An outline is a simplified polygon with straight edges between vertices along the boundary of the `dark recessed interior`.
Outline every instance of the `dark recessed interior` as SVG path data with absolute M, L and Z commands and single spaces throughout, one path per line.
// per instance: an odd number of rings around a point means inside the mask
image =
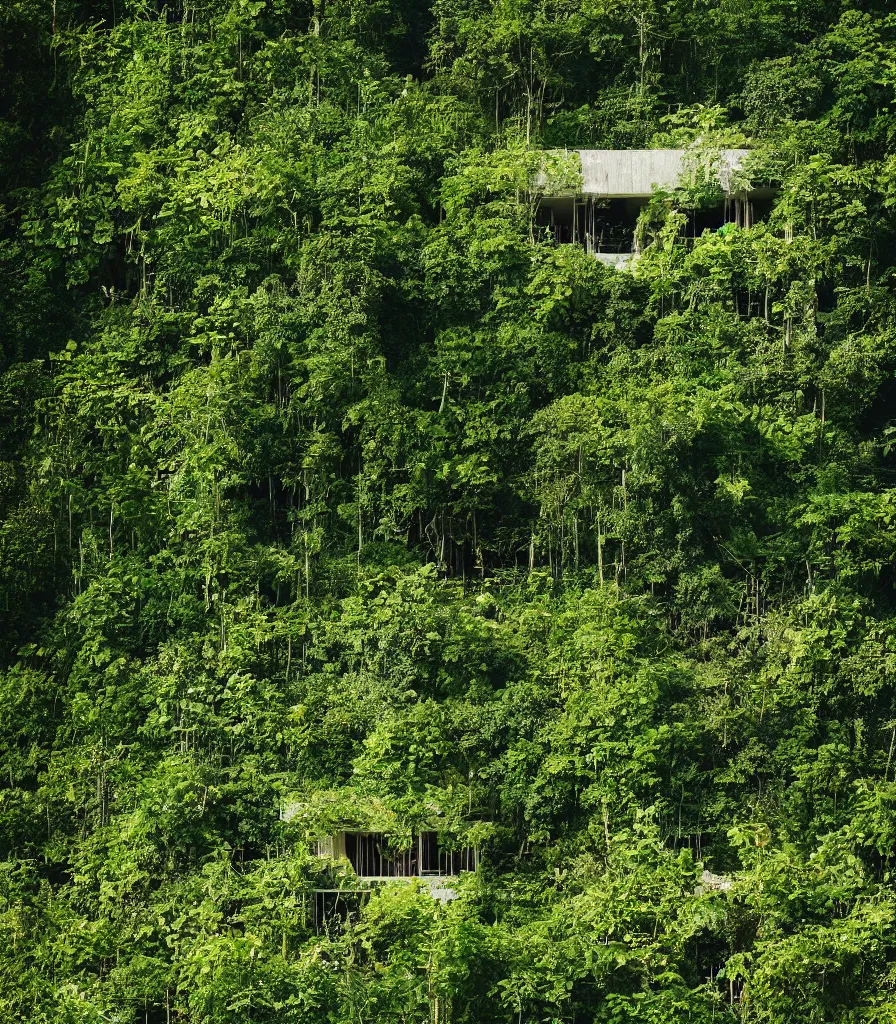
M 476 864 L 475 850 L 468 847 L 448 851 L 439 845 L 437 832 L 427 831 L 414 838 L 409 848 L 399 849 L 384 832 L 345 833 L 345 853 L 357 875 L 369 877 L 402 877 L 455 875 L 462 871 L 475 870 Z
M 545 197 L 540 202 L 535 221 L 540 237 L 552 239 L 556 244 L 578 244 L 595 253 L 629 253 L 634 251 L 635 231 L 639 215 L 649 201 L 647 197 L 613 198 L 574 197 Z M 758 191 L 745 198 L 728 197 L 716 206 L 688 210 L 682 239 L 699 237 L 704 231 L 716 231 L 728 222 L 746 228 L 767 217 L 772 208 L 772 196 Z

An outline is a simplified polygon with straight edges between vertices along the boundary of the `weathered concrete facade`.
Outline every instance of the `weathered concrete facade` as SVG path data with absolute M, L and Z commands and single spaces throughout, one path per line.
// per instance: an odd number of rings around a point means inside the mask
M 716 178 L 726 194 L 733 194 L 734 176 L 742 167 L 750 152 L 742 149 L 727 149 L 714 154 L 710 164 L 703 164 L 696 153 L 681 149 L 658 149 L 654 150 L 578 150 L 582 176 L 581 195 L 610 198 L 650 198 L 655 188 L 672 189 L 692 176 L 709 173 Z

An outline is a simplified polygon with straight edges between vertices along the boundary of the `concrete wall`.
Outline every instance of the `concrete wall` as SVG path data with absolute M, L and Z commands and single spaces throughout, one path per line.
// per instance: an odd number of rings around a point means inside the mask
M 669 150 L 579 150 L 583 182 L 581 195 L 612 198 L 633 197 L 650 197 L 655 186 L 671 189 L 677 186 L 685 174 L 685 180 L 694 173 L 702 174 L 696 155 L 686 150 Z M 732 171 L 740 169 L 749 150 L 722 150 L 712 168 L 724 190 L 728 191 Z

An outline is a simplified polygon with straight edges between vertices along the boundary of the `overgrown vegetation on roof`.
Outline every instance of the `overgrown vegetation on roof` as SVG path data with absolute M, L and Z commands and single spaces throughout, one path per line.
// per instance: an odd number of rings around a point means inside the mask
M 892 1022 L 895 1016 L 896 664 L 894 385 L 896 362 L 896 20 L 885 0 L 683 0 L 351 2 L 344 0 L 6 0 L 0 24 L 0 1017 L 30 1024 L 535 1024 Z M 677 197 L 659 196 L 642 226 L 653 242 L 630 275 L 532 235 L 532 173 L 542 149 L 694 146 L 753 148 L 778 196 L 766 221 L 677 244 Z M 386 885 L 348 919 L 315 929 L 312 890 L 352 882 L 325 872 L 311 845 L 342 827 L 477 846 L 482 862 L 444 905 L 407 882 Z

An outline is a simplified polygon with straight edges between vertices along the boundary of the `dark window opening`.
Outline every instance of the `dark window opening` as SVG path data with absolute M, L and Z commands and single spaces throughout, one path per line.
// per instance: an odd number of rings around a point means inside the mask
M 403 850 L 392 844 L 386 833 L 345 833 L 345 854 L 356 874 L 362 877 L 409 877 L 455 875 L 463 871 L 474 871 L 477 865 L 477 854 L 473 848 L 465 847 L 449 850 L 440 846 L 436 832 L 427 831 L 414 838 L 409 848 Z
M 439 869 L 439 849 L 437 839 L 437 834 L 434 832 L 423 832 L 420 837 L 421 865 L 421 874 L 433 874 L 437 875 L 441 873 Z
M 536 214 L 536 225 L 542 237 L 550 238 L 557 244 L 581 244 L 590 252 L 625 253 L 633 251 L 634 235 L 639 213 L 646 201 L 637 199 L 610 199 L 602 200 L 573 198 L 558 198 L 542 201 Z
M 539 239 L 552 241 L 556 244 L 579 244 L 591 253 L 624 254 L 636 251 L 635 240 L 638 216 L 649 200 L 645 198 L 618 198 L 546 197 L 540 202 L 535 219 L 536 232 Z M 715 232 L 727 224 L 748 228 L 767 217 L 772 207 L 772 196 L 761 191 L 746 197 L 728 197 L 715 206 L 685 211 L 688 219 L 682 229 L 682 241 L 699 237 L 705 231 Z
M 412 876 L 417 874 L 417 850 L 413 844 L 410 849 L 404 850 L 393 848 L 384 833 L 345 833 L 345 853 L 357 875 L 372 877 L 393 877 Z

